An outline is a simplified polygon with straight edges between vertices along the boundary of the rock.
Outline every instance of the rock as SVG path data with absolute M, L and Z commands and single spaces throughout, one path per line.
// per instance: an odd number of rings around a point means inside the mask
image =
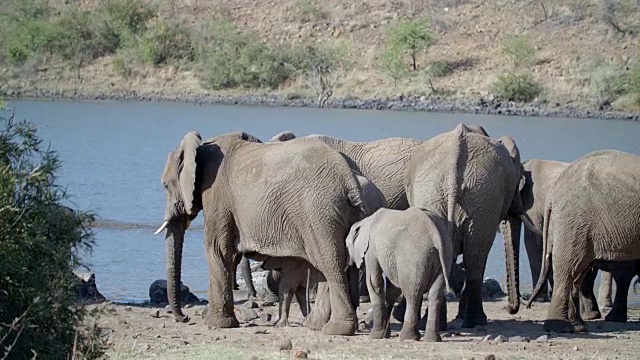
M 172 310 L 170 305 L 166 305 L 165 307 L 165 311 L 170 314 L 172 313 Z
M 292 344 L 290 339 L 288 338 L 282 338 L 278 343 L 278 349 L 281 351 L 288 351 L 292 349 Z
M 132 310 L 131 306 L 127 306 L 122 310 L 127 311 L 132 311 Z
M 150 285 L 149 290 L 150 303 L 155 304 L 168 304 L 167 291 L 167 281 L 159 279 L 155 281 Z M 181 282 L 180 291 L 180 298 L 181 304 L 189 304 L 198 303 L 199 299 L 195 295 L 191 293 L 188 287 Z
M 489 342 L 492 338 L 492 336 L 490 335 L 486 335 L 480 342 L 480 343 L 484 343 Z
M 242 307 L 238 307 L 240 308 L 237 308 L 237 315 L 239 315 L 239 320 L 247 322 L 258 318 L 258 316 L 255 310 Z
M 490 354 L 486 356 L 485 359 L 486 360 L 495 360 L 496 358 L 494 354 Z
M 108 300 L 98 291 L 95 280 L 95 274 L 93 273 L 87 274 L 73 271 L 75 286 L 76 300 L 85 303 L 100 303 Z
M 292 353 L 292 358 L 297 359 L 306 359 L 308 356 L 308 350 L 300 349 L 294 349 Z
M 509 337 L 508 341 L 511 342 L 529 342 L 530 340 L 529 338 L 520 336 L 511 336 L 513 337 Z
M 243 304 L 244 307 L 249 309 L 258 308 L 258 304 L 253 301 L 249 300 Z
M 259 317 L 261 321 L 266 322 L 270 322 L 272 318 L 272 315 L 270 313 L 262 312 Z
M 548 340 L 548 335 L 542 335 L 535 339 L 534 342 L 539 343 L 546 343 Z
M 490 300 L 506 296 L 506 295 L 502 290 L 499 283 L 494 279 L 488 278 L 483 281 L 482 292 L 483 300 Z
M 498 335 L 494 340 L 494 342 L 499 343 L 503 343 L 507 341 L 508 340 L 505 336 L 501 335 Z
M 268 307 L 275 306 L 275 302 L 271 301 L 265 301 L 262 303 L 262 307 Z
M 160 314 L 159 310 L 155 310 L 149 315 L 154 318 L 159 318 Z
M 573 349 L 574 351 L 578 351 L 580 349 L 576 346 L 574 346 Z

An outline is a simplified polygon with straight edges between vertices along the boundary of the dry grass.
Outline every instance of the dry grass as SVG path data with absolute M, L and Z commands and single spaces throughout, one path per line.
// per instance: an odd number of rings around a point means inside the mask
M 512 66 L 499 47 L 503 40 L 518 34 L 526 35 L 536 50 L 537 61 L 532 67 L 533 76 L 546 88 L 546 97 L 553 102 L 593 106 L 597 102 L 589 83 L 590 73 L 586 65 L 598 58 L 617 63 L 623 68 L 631 65 L 638 60 L 638 37 L 632 34 L 621 35 L 602 20 L 600 2 L 593 0 L 521 1 L 493 0 L 394 0 L 349 1 L 327 0 L 300 15 L 300 6 L 315 3 L 303 0 L 227 0 L 158 0 L 161 12 L 184 20 L 195 28 L 220 16 L 227 16 L 239 27 L 257 31 L 265 41 L 277 43 L 319 43 L 343 41 L 350 45 L 351 69 L 343 78 L 334 96 L 376 97 L 403 94 L 428 95 L 432 92 L 421 71 L 410 79 L 400 82 L 395 89 L 392 80 L 378 67 L 377 56 L 383 45 L 385 25 L 407 16 L 425 17 L 436 34 L 437 43 L 418 59 L 422 71 L 432 62 L 474 60 L 473 65 L 456 69 L 448 75 L 431 79 L 435 88 L 444 89 L 453 97 L 477 97 L 490 95 L 491 84 Z M 194 73 L 188 69 L 178 69 L 169 66 L 159 69 L 143 68 L 134 70 L 134 76 L 124 78 L 116 73 L 111 66 L 113 56 L 96 61 L 82 70 L 83 82 L 77 86 L 79 91 L 93 93 L 114 90 L 135 90 L 141 94 L 195 94 L 204 92 Z M 5 69 L 0 75 L 6 77 L 8 88 L 73 88 L 72 73 L 48 71 L 26 76 L 10 77 Z M 632 0 L 620 0 L 627 10 L 616 13 L 618 22 L 628 29 L 640 23 L 640 10 Z M 304 85 L 294 81 L 291 89 L 284 89 L 284 94 L 305 92 Z M 80 5 L 89 8 L 97 5 L 98 0 L 83 0 Z

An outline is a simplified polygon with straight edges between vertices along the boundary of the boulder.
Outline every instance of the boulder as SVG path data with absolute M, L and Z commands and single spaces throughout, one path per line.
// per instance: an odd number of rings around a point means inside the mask
M 486 278 L 483 283 L 482 290 L 482 294 L 483 300 L 491 300 L 503 297 L 507 295 L 505 294 L 501 288 L 500 284 L 494 279 L 490 278 Z
M 98 303 L 107 301 L 107 299 L 98 291 L 95 280 L 95 274 L 93 273 L 88 274 L 82 273 L 74 272 L 75 286 L 76 300 L 82 302 L 89 302 Z
M 150 304 L 168 304 L 167 289 L 167 281 L 160 279 L 155 281 L 150 285 L 149 290 Z M 187 304 L 191 304 L 198 303 L 199 299 L 192 293 L 190 291 L 188 287 L 181 282 L 180 291 L 180 299 L 182 305 Z

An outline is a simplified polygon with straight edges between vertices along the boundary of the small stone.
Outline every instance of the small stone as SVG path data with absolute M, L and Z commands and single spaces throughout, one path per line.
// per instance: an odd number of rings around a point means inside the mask
M 158 334 L 154 337 L 157 338 L 161 338 L 161 335 Z
M 161 328 L 163 328 L 163 330 L 166 326 L 165 322 L 164 324 L 163 322 Z
M 132 308 L 129 306 L 127 306 L 122 310 L 127 311 L 132 311 Z
M 580 349 L 576 346 L 574 346 L 573 349 L 574 351 L 578 351 Z
M 152 312 L 150 316 L 154 318 L 159 318 L 160 315 L 159 310 L 156 310 L 152 311 Z
M 492 338 L 492 336 L 491 335 L 487 335 L 479 342 L 484 343 L 489 342 Z
M 184 345 L 188 345 L 191 343 L 188 341 L 184 340 L 183 343 Z
M 119 323 L 121 324 L 125 324 L 125 325 L 129 323 L 125 320 L 120 320 Z
M 244 307 L 249 309 L 258 308 L 258 304 L 253 301 L 249 300 L 250 301 L 246 301 L 243 305 Z
M 278 347 L 280 351 L 288 351 L 292 349 L 292 344 L 290 339 L 288 338 L 284 338 L 280 340 L 278 344 Z
M 241 320 L 247 322 L 258 318 L 258 316 L 255 310 L 242 307 L 241 307 L 236 310 L 238 310 L 239 320 Z
M 165 307 L 165 311 L 168 313 L 172 313 L 171 307 L 172 306 L 168 305 L 166 306 Z
M 272 316 L 270 313 L 262 312 L 259 317 L 262 322 L 270 322 L 272 318 Z
M 501 335 L 499 335 L 493 340 L 497 343 L 502 343 L 507 341 L 508 340 L 505 336 Z
M 308 356 L 308 351 L 306 350 L 301 349 L 297 349 L 292 351 L 292 358 L 297 359 L 306 359 Z
M 485 359 L 486 360 L 495 360 L 496 358 L 494 354 L 490 354 L 486 356 Z
M 513 337 L 509 337 L 508 341 L 511 342 L 528 342 L 530 341 L 529 338 L 520 336 L 511 336 Z
M 548 335 L 542 335 L 535 339 L 535 342 L 538 343 L 546 343 L 548 340 Z

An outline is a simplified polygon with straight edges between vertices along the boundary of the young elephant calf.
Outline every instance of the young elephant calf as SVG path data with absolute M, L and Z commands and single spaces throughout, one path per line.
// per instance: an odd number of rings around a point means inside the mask
M 447 219 L 435 216 L 419 208 L 412 207 L 406 210 L 380 209 L 370 216 L 354 224 L 351 228 L 346 240 L 346 244 L 349 254 L 349 263 L 359 268 L 365 263 L 367 284 L 373 309 L 374 323 L 369 337 L 374 338 L 389 337 L 389 309 L 385 301 L 392 303 L 396 300 L 388 297 L 386 293 L 395 287 L 399 287 L 407 302 L 407 308 L 401 333 L 399 339 L 408 339 L 419 340 L 418 321 L 423 294 L 428 291 L 428 307 L 437 315 L 444 302 L 444 291 L 449 288 L 448 276 L 452 260 L 452 248 Z M 425 341 L 436 342 L 442 341 L 439 332 L 439 316 L 431 316 L 428 320 L 425 332 Z M 384 286 L 383 273 L 388 277 L 386 287 Z

